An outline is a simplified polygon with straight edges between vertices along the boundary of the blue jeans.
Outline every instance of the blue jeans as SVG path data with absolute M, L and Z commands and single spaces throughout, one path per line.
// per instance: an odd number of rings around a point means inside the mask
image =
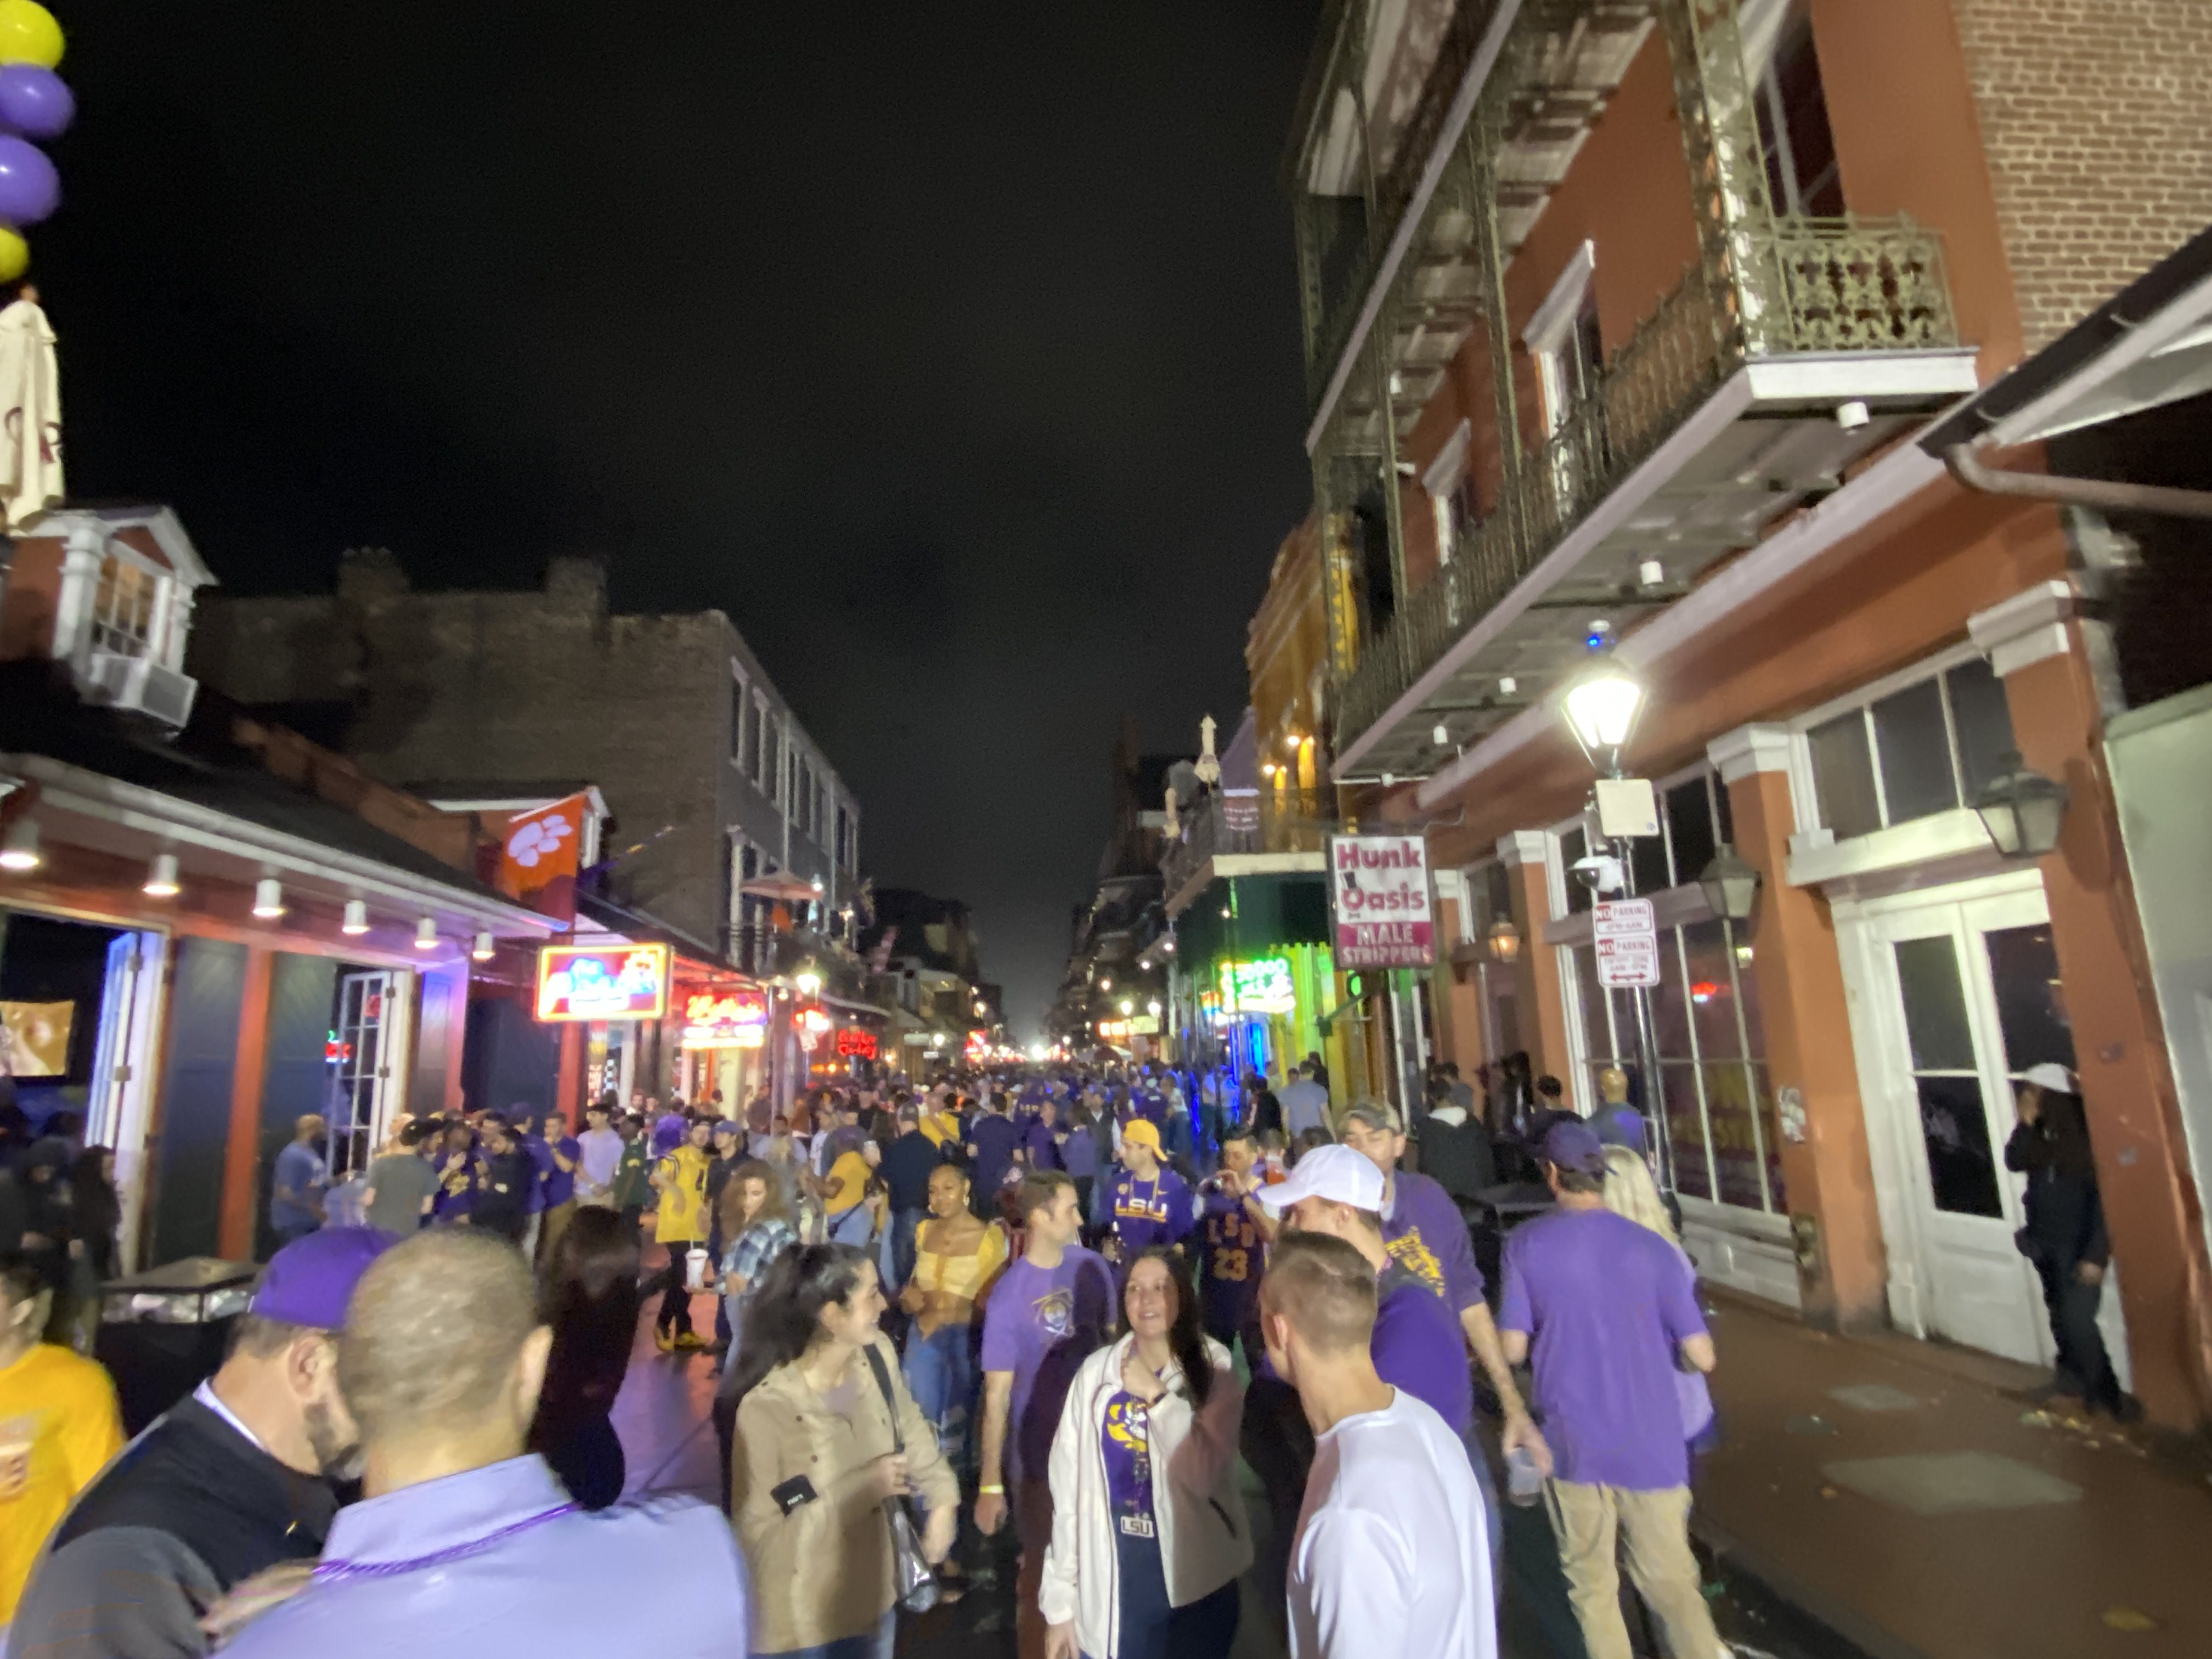
M 916 1263 L 918 1227 L 927 1213 L 921 1209 L 893 1211 L 884 1240 L 885 1262 L 880 1269 L 887 1294 L 894 1294 L 911 1279 Z
M 908 1330 L 902 1365 L 915 1405 L 934 1428 L 941 1451 L 957 1470 L 967 1468 L 969 1429 L 974 1414 L 978 1380 L 969 1325 L 957 1324 L 943 1327 L 924 1338 L 916 1326 Z
M 897 1610 L 886 1611 L 877 1628 L 872 1632 L 774 1656 L 756 1656 L 756 1659 L 892 1659 Z
M 1234 1581 L 1186 1607 L 1170 1606 L 1158 1540 L 1117 1534 L 1120 1595 L 1120 1659 L 1225 1659 L 1233 1645 L 1241 1613 L 1238 1588 Z

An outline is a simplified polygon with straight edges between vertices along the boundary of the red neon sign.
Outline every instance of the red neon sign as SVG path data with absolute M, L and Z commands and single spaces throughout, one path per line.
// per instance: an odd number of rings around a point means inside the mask
M 841 1057 L 874 1060 L 879 1055 L 879 1042 L 877 1035 L 872 1032 L 855 1028 L 847 1028 L 838 1031 L 836 1041 L 836 1052 Z

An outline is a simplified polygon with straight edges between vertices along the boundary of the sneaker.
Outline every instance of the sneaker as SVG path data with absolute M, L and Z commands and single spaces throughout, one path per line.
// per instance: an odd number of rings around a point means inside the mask
M 683 1332 L 674 1338 L 674 1348 L 688 1352 L 701 1350 L 708 1346 L 706 1340 L 692 1332 Z
M 659 1352 L 665 1354 L 673 1352 L 675 1345 L 672 1332 L 669 1328 L 656 1326 L 654 1335 L 655 1344 Z

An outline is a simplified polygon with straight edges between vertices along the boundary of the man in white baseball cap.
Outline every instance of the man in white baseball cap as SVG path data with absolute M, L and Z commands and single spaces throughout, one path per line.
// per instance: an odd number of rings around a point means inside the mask
M 1371 1159 L 1346 1146 L 1318 1146 L 1301 1158 L 1286 1182 L 1259 1189 L 1258 1200 L 1289 1230 L 1325 1234 L 1351 1243 L 1376 1273 L 1378 1309 L 1370 1348 L 1376 1371 L 1387 1383 L 1404 1389 L 1432 1407 L 1462 1440 L 1471 1443 L 1474 1414 L 1473 1385 L 1458 1323 L 1443 1298 L 1419 1275 L 1390 1256 L 1384 1244 L 1381 1212 L 1384 1199 L 1384 1178 Z

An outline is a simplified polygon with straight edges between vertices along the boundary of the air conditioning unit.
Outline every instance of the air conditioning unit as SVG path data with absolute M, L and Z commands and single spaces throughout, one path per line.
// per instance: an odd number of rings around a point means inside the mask
M 95 649 L 90 653 L 84 688 L 93 699 L 121 708 L 143 713 L 172 728 L 181 728 L 189 718 L 197 690 L 197 681 L 144 658 Z

